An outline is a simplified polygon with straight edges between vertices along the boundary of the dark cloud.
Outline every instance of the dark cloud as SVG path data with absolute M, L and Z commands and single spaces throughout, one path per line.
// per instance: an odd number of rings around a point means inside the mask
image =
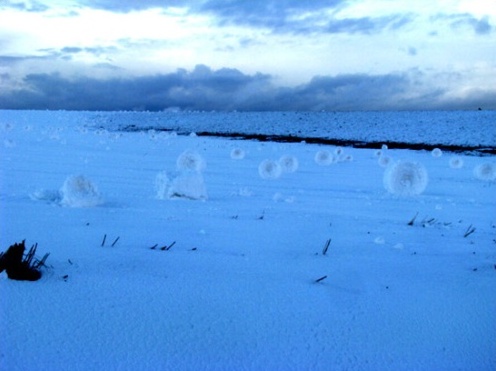
M 380 32 L 384 30 L 396 30 L 411 22 L 413 18 L 411 15 L 391 15 L 393 16 L 388 16 L 372 18 L 370 17 L 354 18 L 336 19 L 330 21 L 325 29 L 326 32 L 333 33 L 346 33 L 355 34 L 353 33 L 370 34 Z
M 237 24 L 268 28 L 276 32 L 307 33 L 353 33 L 369 34 L 379 32 L 385 29 L 395 30 L 412 21 L 412 16 L 403 14 L 380 17 L 336 18 L 335 13 L 350 4 L 343 0 L 321 1 L 281 0 L 282 1 L 266 0 L 243 1 L 239 0 L 209 0 L 200 7 L 194 8 L 196 11 L 209 13 L 215 15 L 219 25 L 226 25 Z M 294 17 L 303 15 L 305 17 Z
M 417 87 L 421 84 L 422 74 L 412 72 L 378 75 L 354 74 L 331 76 L 317 76 L 307 83 L 296 87 L 276 87 L 272 84 L 271 76 L 262 74 L 247 75 L 235 69 L 226 68 L 213 70 L 202 64 L 191 71 L 180 69 L 173 73 L 133 78 L 115 78 L 103 80 L 86 77 L 68 79 L 56 74 L 32 74 L 27 76 L 23 82 L 24 90 L 7 91 L 0 92 L 0 109 L 56 109 L 79 110 L 160 110 L 175 107 L 185 110 L 254 111 L 308 111 L 331 110 L 390 110 L 423 109 L 473 109 L 479 107 L 490 109 L 496 109 L 496 91 L 474 91 L 462 99 L 446 99 L 447 92 L 441 89 L 434 89 L 425 94 L 417 92 Z M 9 79 L 8 75 L 1 78 Z
M 220 24 L 242 24 L 256 26 L 261 26 L 279 29 L 288 25 L 290 17 L 305 12 L 326 9 L 333 9 L 345 2 L 342 0 L 316 0 L 312 1 L 290 0 L 253 0 L 249 1 L 237 0 L 208 0 L 200 6 L 192 7 L 195 11 L 213 14 L 218 17 Z
M 447 21 L 451 28 L 455 29 L 465 28 L 467 27 L 472 29 L 476 35 L 487 35 L 493 32 L 495 28 L 489 21 L 489 17 L 485 16 L 479 19 L 470 14 L 466 13 L 461 13 L 459 14 L 443 14 L 433 17 L 434 20 L 438 20 Z

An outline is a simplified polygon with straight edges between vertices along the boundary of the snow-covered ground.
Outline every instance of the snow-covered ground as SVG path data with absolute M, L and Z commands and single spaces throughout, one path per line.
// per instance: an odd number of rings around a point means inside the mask
M 481 157 L 437 151 L 341 148 L 303 143 L 280 143 L 233 140 L 153 131 L 129 132 L 113 131 L 117 115 L 88 113 L 0 111 L 0 252 L 25 238 L 28 247 L 37 242 L 39 255 L 50 253 L 41 280 L 34 282 L 10 281 L 3 272 L 0 276 L 0 370 L 454 370 L 496 370 L 496 161 L 493 155 Z M 484 122 L 483 145 L 494 147 L 495 129 Z M 467 130 L 462 144 L 480 142 L 480 131 Z M 401 135 L 401 121 L 391 126 L 391 136 Z

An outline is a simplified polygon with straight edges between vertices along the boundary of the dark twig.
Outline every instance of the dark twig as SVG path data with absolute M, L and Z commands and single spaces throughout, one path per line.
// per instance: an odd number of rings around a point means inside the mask
M 104 233 L 103 239 L 101 245 L 102 248 L 105 244 L 107 235 L 105 234 Z
M 315 283 L 318 283 L 322 281 L 327 278 L 327 275 L 323 276 L 315 280 Z
M 475 232 L 476 228 L 472 226 L 472 223 L 467 229 L 463 237 L 465 238 L 469 236 L 470 235 Z
M 407 225 L 412 226 L 414 225 L 415 220 L 417 217 L 419 213 L 417 212 L 413 218 L 407 223 Z
M 331 239 L 328 239 L 325 244 L 323 249 L 322 252 L 323 255 L 326 255 L 327 252 L 331 242 Z
M 114 247 L 116 243 L 117 243 L 120 238 L 120 236 L 118 236 L 114 241 L 111 246 L 112 247 Z
M 162 247 L 161 248 L 162 251 L 168 251 L 175 245 L 176 241 L 173 242 L 173 243 L 169 245 L 170 246 L 165 245 Z

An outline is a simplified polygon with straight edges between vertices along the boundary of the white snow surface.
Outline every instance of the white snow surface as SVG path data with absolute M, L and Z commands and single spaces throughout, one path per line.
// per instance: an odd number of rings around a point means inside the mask
M 423 164 L 430 178 L 421 195 L 399 197 L 386 191 L 382 181 L 386 169 L 378 164 L 377 149 L 342 148 L 353 160 L 322 166 L 315 162 L 316 153 L 325 149 L 333 154 L 336 147 L 311 144 L 245 141 L 157 132 L 116 132 L 111 126 L 93 127 L 95 113 L 73 112 L 0 111 L 0 252 L 25 238 L 27 247 L 38 242 L 38 254 L 51 253 L 39 282 L 10 281 L 4 271 L 0 276 L 0 370 L 462 370 L 495 370 L 496 364 L 496 185 L 493 177 L 481 177 L 481 168 L 494 169 L 495 157 L 456 154 L 458 166 L 453 166 L 451 153 L 436 158 L 428 151 L 386 149 L 391 162 L 408 161 Z M 201 186 L 208 190 L 208 199 L 162 198 L 169 180 L 167 174 L 177 170 L 177 158 L 186 151 L 192 151 L 208 164 L 201 173 Z M 68 177 L 77 173 L 97 184 L 100 203 L 88 207 L 63 207 L 57 192 Z M 266 159 L 276 159 L 293 155 L 299 167 L 268 181 L 259 175 L 259 164 Z M 480 134 L 468 130 L 462 142 L 477 142 Z M 494 144 L 494 127 L 483 140 Z M 402 126 L 397 122 L 390 127 L 393 137 Z M 245 155 L 232 159 L 233 149 Z M 322 250 L 330 238 L 327 253 Z M 263 120 L 252 125 L 263 127 Z

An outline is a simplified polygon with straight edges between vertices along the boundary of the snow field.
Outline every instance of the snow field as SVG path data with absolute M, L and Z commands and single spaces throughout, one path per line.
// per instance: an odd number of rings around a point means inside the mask
M 27 244 L 38 242 L 40 254 L 50 251 L 49 267 L 40 281 L 33 283 L 11 281 L 0 275 L 1 313 L 0 368 L 11 370 L 175 369 L 180 370 L 235 369 L 331 370 L 492 369 L 496 364 L 494 353 L 496 325 L 495 262 L 496 198 L 493 181 L 479 179 L 473 170 L 491 162 L 491 158 L 458 155 L 464 167 L 453 169 L 446 160 L 433 157 L 430 152 L 386 149 L 393 162 L 421 164 L 430 177 L 423 192 L 399 197 L 384 187 L 385 169 L 378 164 L 373 150 L 341 149 L 354 160 L 324 167 L 314 160 L 323 149 L 334 155 L 335 148 L 304 144 L 281 144 L 147 133 L 118 133 L 79 126 L 86 116 L 80 113 L 73 125 L 58 121 L 56 112 L 50 122 L 38 121 L 37 114 L 24 114 L 0 131 L 0 158 L 0 216 L 5 226 L 0 237 L 2 249 L 26 237 Z M 81 174 L 95 186 L 104 202 L 93 207 L 61 207 L 58 203 L 41 201 L 57 197 L 52 191 L 40 191 L 39 198 L 29 196 L 40 190 L 58 190 L 70 174 Z M 182 173 L 201 175 L 209 197 L 201 201 L 184 197 L 169 199 L 170 183 Z M 265 159 L 278 159 L 292 155 L 298 162 L 297 171 L 267 181 L 260 176 L 259 166 Z M 177 159 L 187 150 L 201 157 L 209 167 L 180 169 Z M 398 181 L 416 189 L 418 166 Z M 232 147 L 242 149 L 245 157 L 233 162 Z M 322 247 L 331 238 L 329 251 L 323 256 Z M 176 242 L 168 252 L 159 249 Z M 477 229 L 464 238 L 471 226 Z M 104 234 L 108 242 L 101 247 Z

